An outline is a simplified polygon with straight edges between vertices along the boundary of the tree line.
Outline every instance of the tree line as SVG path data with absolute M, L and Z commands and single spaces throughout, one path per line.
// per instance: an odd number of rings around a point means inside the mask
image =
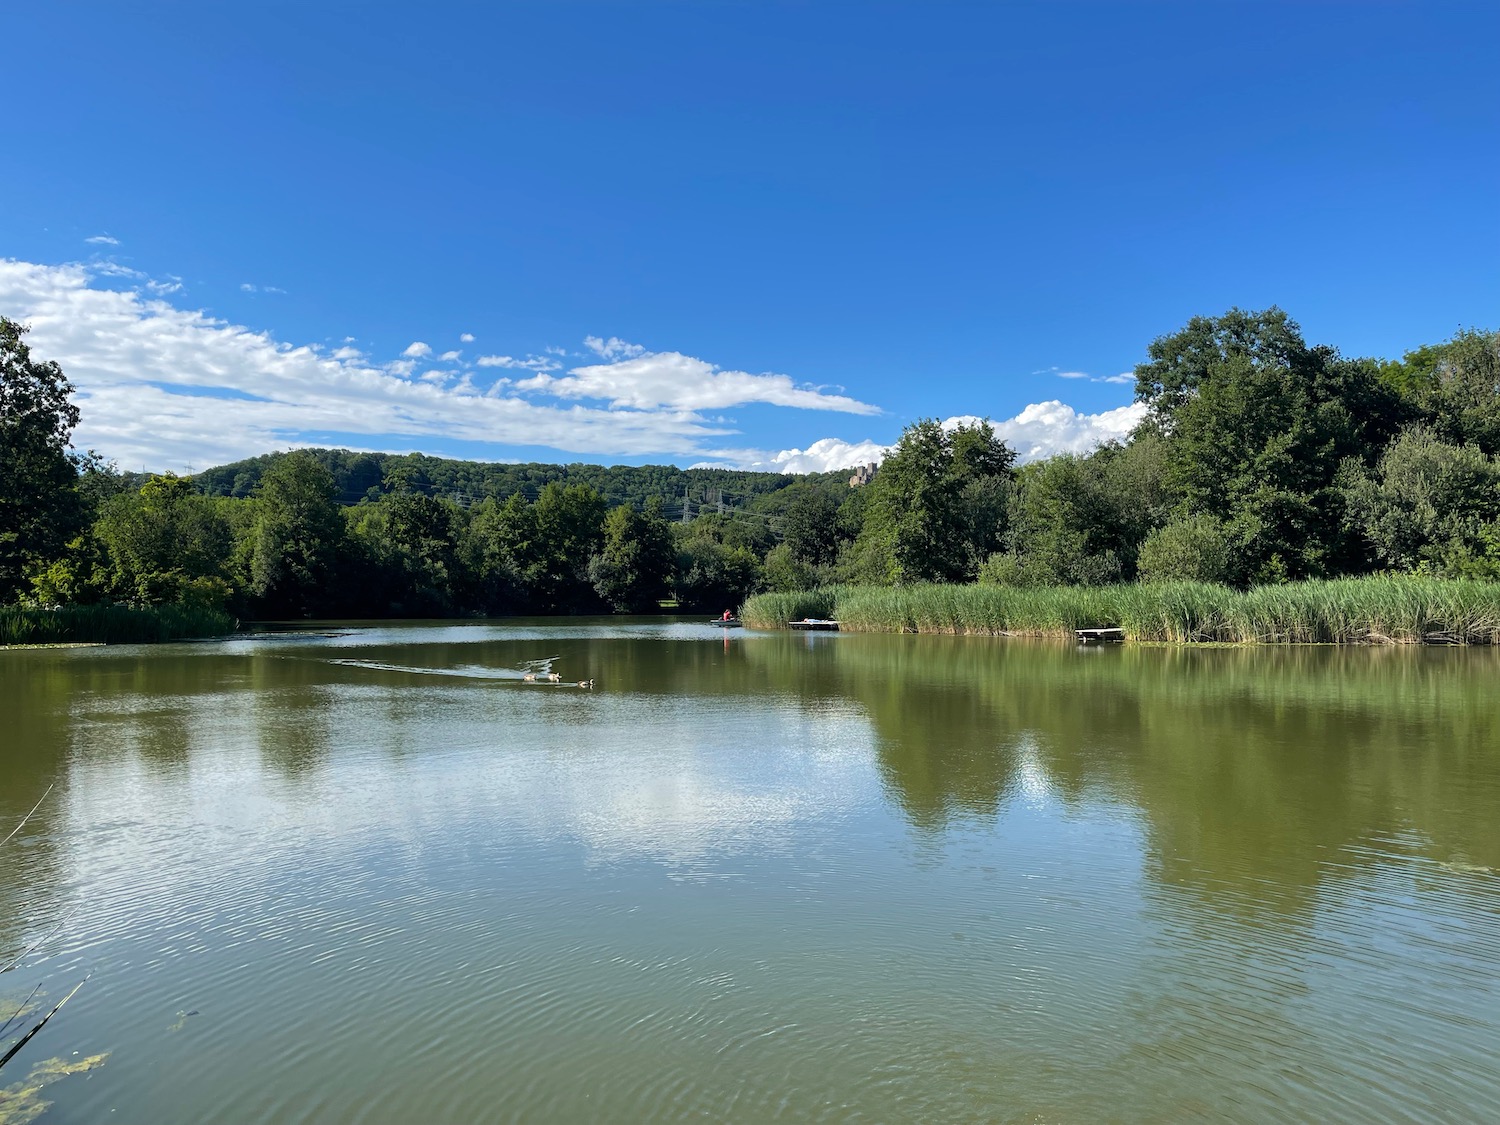
M 0 605 L 200 605 L 260 618 L 655 611 L 665 598 L 688 610 L 718 612 L 756 591 L 943 581 L 1035 586 L 1192 579 L 1239 587 L 1383 571 L 1500 578 L 1500 334 L 1469 329 L 1393 361 L 1345 357 L 1332 347 L 1308 344 L 1287 314 L 1277 309 L 1200 317 L 1150 345 L 1134 376 L 1145 419 L 1127 441 L 1022 465 L 986 421 L 950 429 L 931 419 L 909 425 L 869 485 L 850 489 L 844 472 L 803 477 L 652 466 L 507 466 L 327 450 L 275 454 L 189 477 L 128 475 L 68 444 L 80 417 L 58 365 L 32 357 L 20 325 L 0 319 Z

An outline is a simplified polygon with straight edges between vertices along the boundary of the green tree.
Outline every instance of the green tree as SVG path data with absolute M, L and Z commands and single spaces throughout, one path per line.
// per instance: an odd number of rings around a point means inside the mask
M 79 411 L 70 399 L 73 388 L 56 362 L 35 360 L 23 338 L 28 329 L 0 316 L 0 604 L 12 602 L 23 588 L 26 569 L 61 557 L 66 544 L 82 530 L 83 507 L 76 488 L 77 473 L 69 454 L 71 435 L 79 420 Z
M 736 609 L 759 586 L 760 568 L 753 554 L 748 549 L 729 547 L 708 539 L 696 538 L 688 541 L 679 552 L 677 577 L 674 586 L 678 602 L 683 609 L 717 613 L 724 609 Z
M 614 611 L 625 613 L 649 613 L 658 611 L 660 601 L 668 592 L 676 559 L 671 529 L 663 515 L 660 500 L 651 500 L 642 513 L 626 504 L 611 510 L 605 520 L 603 546 L 589 563 L 589 575 L 598 594 Z
M 514 493 L 501 504 L 492 497 L 483 502 L 474 510 L 470 525 L 469 545 L 473 569 L 478 579 L 480 606 L 491 614 L 515 612 L 531 608 L 531 585 L 540 567 L 537 542 L 537 524 L 534 508 L 520 493 Z
M 840 543 L 838 520 L 839 505 L 825 491 L 802 487 L 786 510 L 783 520 L 783 543 L 793 560 L 806 566 L 831 566 L 837 559 Z
M 586 485 L 564 485 L 555 481 L 543 489 L 535 504 L 537 552 L 531 586 L 533 596 L 545 612 L 577 613 L 597 609 L 599 600 L 588 572 L 589 562 L 604 544 L 603 522 L 607 507 L 606 500 L 594 489 Z
M 1404 357 L 1399 380 L 1420 417 L 1435 436 L 1452 445 L 1474 445 L 1487 456 L 1500 455 L 1500 333 L 1465 329 L 1443 344 L 1420 348 Z
M 1221 521 L 1210 515 L 1202 513 L 1172 521 L 1151 531 L 1146 537 L 1139 550 L 1137 577 L 1142 581 L 1193 581 L 1224 583 L 1230 579 L 1232 571 L 1230 542 Z
M 305 451 L 296 451 L 277 461 L 261 478 L 257 519 L 253 532 L 249 588 L 272 614 L 302 616 L 314 614 L 330 601 L 330 587 L 346 549 L 347 528 L 337 500 L 337 487 L 329 470 Z
M 132 602 L 155 605 L 177 602 L 222 605 L 233 591 L 224 574 L 231 543 L 230 528 L 213 500 L 198 493 L 189 479 L 167 474 L 150 478 L 136 493 L 119 495 L 105 503 L 94 529 L 109 561 L 108 589 L 113 596 Z
M 1500 530 L 1500 458 L 1487 457 L 1477 444 L 1457 445 L 1446 443 L 1424 427 L 1415 427 L 1403 432 L 1372 471 L 1357 461 L 1345 466 L 1344 486 L 1349 520 L 1371 544 L 1378 560 L 1397 569 L 1426 569 L 1455 575 L 1485 573 L 1500 559 L 1492 556 Z
M 769 590 L 779 592 L 803 591 L 815 588 L 818 584 L 819 571 L 796 558 L 784 542 L 772 549 L 764 560 L 762 570 L 762 585 Z
M 886 579 L 899 584 L 924 581 L 954 581 L 973 576 L 979 563 L 1003 530 L 997 521 L 1003 508 L 995 503 L 995 495 L 1008 481 L 1014 454 L 999 440 L 986 420 L 948 432 L 937 420 L 927 419 L 908 426 L 871 483 L 861 542 L 854 552 L 865 568 L 875 559 L 883 559 Z
M 1147 430 L 1161 435 L 1169 482 L 1180 498 L 1181 515 L 1208 513 L 1223 518 L 1231 545 L 1236 582 L 1247 582 L 1281 576 L 1301 578 L 1360 569 L 1363 559 L 1359 542 L 1347 533 L 1336 476 L 1344 457 L 1373 461 L 1404 417 L 1401 402 L 1374 362 L 1342 359 L 1332 348 L 1307 346 L 1296 324 L 1275 307 L 1260 314 L 1233 310 L 1218 318 L 1195 318 L 1181 331 L 1151 344 L 1149 361 L 1136 369 L 1137 398 L 1148 407 Z

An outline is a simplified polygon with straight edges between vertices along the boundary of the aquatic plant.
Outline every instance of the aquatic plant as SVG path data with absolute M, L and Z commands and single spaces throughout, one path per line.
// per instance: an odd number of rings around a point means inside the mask
M 745 602 L 740 612 L 742 622 L 754 628 L 785 628 L 789 622 L 811 618 L 832 618 L 835 600 L 840 588 L 823 587 L 807 591 L 770 592 L 754 595 Z
M 804 593 L 756 595 L 743 606 L 742 615 L 749 625 L 774 629 L 805 616 L 836 617 L 847 631 L 1046 636 L 1070 636 L 1078 628 L 1119 627 L 1132 640 L 1161 642 L 1296 643 L 1368 644 L 1434 642 L 1464 644 L 1500 642 L 1500 582 L 1415 576 L 1370 576 L 1262 586 L 1247 591 L 1201 582 L 1140 583 L 1105 586 L 1016 587 L 936 584 L 899 587 L 833 587 Z
M 0 645 L 94 642 L 111 644 L 159 642 L 187 638 L 216 636 L 233 632 L 235 620 L 225 613 L 204 607 L 177 605 L 137 608 L 118 605 L 89 605 L 40 608 L 13 606 L 0 607 Z

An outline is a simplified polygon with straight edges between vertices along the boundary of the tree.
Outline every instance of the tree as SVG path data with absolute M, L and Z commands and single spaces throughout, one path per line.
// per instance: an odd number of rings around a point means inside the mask
M 477 507 L 470 522 L 469 545 L 472 567 L 478 580 L 480 605 L 489 613 L 505 613 L 530 608 L 531 584 L 538 570 L 537 545 L 537 526 L 534 507 L 516 492 L 502 504 L 491 497 Z
M 597 609 L 599 601 L 588 572 L 589 561 L 603 545 L 603 523 L 607 503 L 596 490 L 586 485 L 564 485 L 554 481 L 543 489 L 535 505 L 537 562 L 532 579 L 532 592 L 544 612 L 577 613 Z
M 1400 382 L 1423 420 L 1438 438 L 1452 445 L 1475 445 L 1486 457 L 1500 455 L 1500 333 L 1465 329 L 1443 344 L 1424 347 L 1408 354 L 1399 366 Z
M 253 532 L 249 587 L 271 613 L 306 617 L 327 603 L 332 580 L 345 549 L 347 532 L 343 514 L 337 502 L 337 487 L 329 470 L 305 451 L 298 451 L 278 460 L 261 478 L 258 516 Z
M 1141 581 L 1191 581 L 1226 583 L 1231 575 L 1230 543 L 1221 522 L 1211 515 L 1198 514 L 1173 521 L 1150 532 L 1140 546 L 1137 575 Z
M 824 491 L 801 486 L 796 497 L 787 508 L 783 520 L 783 542 L 792 559 L 807 566 L 830 566 L 836 561 L 840 544 L 838 521 L 839 505 Z
M 686 610 L 715 612 L 738 607 L 758 586 L 760 576 L 758 562 L 750 551 L 741 547 L 729 547 L 708 539 L 695 538 L 689 540 L 679 553 L 677 578 L 673 586 L 678 602 Z
M 183 602 L 222 604 L 232 591 L 223 571 L 230 552 L 230 528 L 212 500 L 196 492 L 191 480 L 166 474 L 150 478 L 136 493 L 119 495 L 105 503 L 94 529 L 109 561 L 108 590 L 116 597 L 136 603 L 153 605 Z
M 1404 417 L 1401 402 L 1372 361 L 1343 359 L 1332 348 L 1307 346 L 1296 324 L 1275 307 L 1260 314 L 1235 309 L 1218 318 L 1194 318 L 1185 329 L 1151 344 L 1150 361 L 1136 368 L 1137 398 L 1148 407 L 1147 431 L 1161 435 L 1169 482 L 1179 496 L 1180 515 L 1207 513 L 1223 518 L 1231 545 L 1235 580 L 1242 583 L 1280 576 L 1300 578 L 1360 569 L 1362 558 L 1357 540 L 1348 534 L 1335 477 L 1344 457 L 1373 461 Z
M 1345 467 L 1344 485 L 1349 521 L 1368 540 L 1380 562 L 1402 569 L 1424 568 L 1441 573 L 1466 574 L 1491 569 L 1490 564 L 1500 562 L 1494 549 L 1500 533 L 1500 458 L 1487 457 L 1477 444 L 1453 445 L 1442 441 L 1424 427 L 1409 428 L 1388 448 L 1373 471 L 1354 461 Z
M 71 434 L 79 421 L 79 411 L 69 398 L 74 389 L 55 362 L 34 360 L 23 338 L 29 329 L 0 316 L 0 596 L 0 605 L 14 600 L 22 588 L 27 568 L 60 557 L 66 544 L 81 531 L 83 510 L 76 488 L 76 471 L 69 455 Z
M 638 512 L 627 504 L 612 509 L 604 522 L 604 546 L 590 561 L 589 574 L 597 593 L 617 613 L 647 613 L 657 611 L 660 601 L 668 591 L 676 558 L 670 526 L 663 517 L 660 500 L 649 501 L 644 512 Z
M 961 425 L 950 433 L 934 418 L 908 426 L 871 484 L 861 546 L 854 553 L 866 560 L 883 556 L 886 579 L 899 584 L 924 581 L 954 581 L 973 576 L 986 551 L 1000 536 L 994 497 L 997 482 L 1008 481 L 1014 455 L 995 435 L 987 421 Z

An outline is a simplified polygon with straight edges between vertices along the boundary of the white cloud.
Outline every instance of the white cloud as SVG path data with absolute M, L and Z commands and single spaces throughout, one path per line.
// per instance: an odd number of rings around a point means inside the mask
M 707 441 L 732 434 L 733 428 L 682 410 L 627 411 L 568 404 L 542 404 L 518 397 L 409 379 L 343 350 L 330 354 L 278 342 L 269 335 L 173 305 L 140 289 L 110 289 L 94 284 L 95 267 L 80 265 L 49 266 L 0 259 L 0 308 L 33 327 L 28 341 L 39 357 L 57 360 L 76 386 L 83 420 L 74 437 L 79 448 L 94 447 L 128 468 L 175 469 L 213 464 L 310 441 L 306 434 L 379 435 L 386 446 L 395 436 L 416 446 L 434 440 L 547 447 L 586 455 L 700 457 Z
M 1057 400 L 1028 405 L 1014 417 L 992 422 L 995 433 L 1016 451 L 1020 462 L 1040 459 L 1062 453 L 1084 453 L 1108 441 L 1125 439 L 1144 417 L 1146 408 L 1139 404 L 1130 404 L 1094 414 L 1084 414 Z M 945 427 L 976 423 L 979 419 L 972 416 L 961 416 L 944 421 Z
M 607 399 L 612 408 L 710 410 L 752 403 L 860 414 L 879 414 L 879 408 L 842 395 L 827 394 L 817 388 L 797 386 L 787 375 L 724 371 L 706 361 L 677 352 L 645 353 L 633 345 L 613 346 L 620 343 L 591 337 L 585 342 L 596 351 L 627 356 L 610 363 L 573 368 L 566 376 L 540 375 L 517 385 L 519 390 L 568 399 Z
M 120 240 L 107 234 L 99 234 L 85 239 L 85 243 L 102 245 L 119 246 Z
M 471 333 L 466 332 L 461 334 L 459 338 L 462 343 L 470 343 L 475 340 L 475 336 Z
M 521 359 L 506 355 L 485 355 L 477 358 L 476 362 L 478 366 L 488 368 L 521 369 L 537 371 L 549 371 L 558 369 L 561 365 L 553 360 L 534 355 Z
M 616 337 L 604 338 L 593 336 L 586 336 L 584 342 L 586 347 L 603 358 L 610 360 L 636 357 L 645 353 L 646 349 L 639 345 L 633 344 Z
M 1026 406 L 1016 417 L 990 422 L 996 434 L 1016 451 L 1021 463 L 1064 453 L 1084 453 L 1108 441 L 1125 439 L 1146 414 L 1144 406 L 1131 404 L 1095 414 L 1083 414 L 1056 400 Z M 870 440 L 851 442 L 835 438 L 824 438 L 803 449 L 789 449 L 776 452 L 751 450 L 716 450 L 713 465 L 756 471 L 799 473 L 832 471 L 883 460 L 890 446 Z M 941 422 L 945 430 L 982 421 L 976 416 L 955 416 Z
M 845 469 L 869 462 L 880 462 L 890 447 L 870 440 L 853 443 L 835 438 L 824 438 L 813 443 L 805 449 L 790 449 L 774 452 L 747 450 L 716 450 L 714 456 L 719 459 L 714 467 L 731 467 L 750 471 L 796 473 L 824 472 Z
M 241 283 L 239 288 L 243 291 L 249 293 L 257 292 L 257 286 L 250 283 Z
M 45 265 L 0 259 L 0 309 L 34 327 L 29 342 L 40 357 L 58 361 L 78 388 L 83 420 L 74 438 L 131 468 L 173 469 L 219 463 L 291 445 L 327 441 L 419 448 L 444 440 L 491 446 L 536 446 L 585 455 L 698 459 L 792 472 L 843 468 L 884 456 L 879 442 L 826 438 L 797 450 L 724 449 L 735 425 L 715 412 L 747 402 L 871 415 L 876 407 L 816 388 L 798 386 L 786 375 L 728 371 L 678 352 L 649 353 L 622 342 L 598 341 L 617 358 L 554 375 L 551 357 L 481 356 L 476 364 L 538 373 L 517 382 L 500 377 L 479 388 L 463 370 L 429 370 L 414 378 L 430 347 L 418 340 L 398 359 L 382 363 L 367 356 L 348 338 L 332 352 L 278 342 L 268 334 L 172 304 L 166 297 L 180 291 L 180 279 L 159 281 L 116 263 Z M 1088 415 L 1055 401 L 1032 405 L 994 427 L 1026 459 L 1089 448 L 1103 440 L 1125 436 L 1142 415 L 1135 405 Z
M 1084 372 L 1072 371 L 1063 371 L 1056 368 L 1052 368 L 1045 372 L 1039 372 L 1035 374 L 1050 374 L 1060 378 L 1108 384 L 1125 384 L 1134 385 L 1135 377 L 1132 371 L 1109 376 L 1095 376 Z
M 461 355 L 461 350 L 450 350 L 443 353 L 439 358 L 442 361 L 449 362 L 458 360 Z

